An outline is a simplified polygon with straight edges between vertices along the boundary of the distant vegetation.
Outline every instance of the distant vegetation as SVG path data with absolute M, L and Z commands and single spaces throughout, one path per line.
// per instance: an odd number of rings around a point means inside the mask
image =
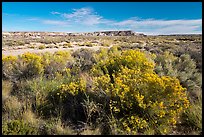
M 59 38 L 38 40 L 45 44 L 37 48 L 44 50 L 46 43 L 67 42 L 61 45 L 65 48 L 73 46 L 70 43 L 76 40 L 83 42 L 83 46 L 93 47 L 96 41 L 103 46 L 108 46 L 113 45 L 110 49 L 106 48 L 101 48 L 97 51 L 89 49 L 82 49 L 72 52 L 64 51 L 60 51 L 53 53 L 40 53 L 42 54 L 27 53 L 17 56 L 2 56 L 2 135 L 23 135 L 33 134 L 42 135 L 70 135 L 74 134 L 91 135 L 99 134 L 106 135 L 117 135 L 122 134 L 127 135 L 164 135 L 168 134 L 197 135 L 202 134 L 202 44 L 202 40 L 200 36 L 165 36 L 129 37 L 86 37 L 78 36 L 74 38 L 59 39 Z M 14 41 L 2 40 L 8 46 L 13 46 Z M 30 47 L 35 49 L 35 46 Z

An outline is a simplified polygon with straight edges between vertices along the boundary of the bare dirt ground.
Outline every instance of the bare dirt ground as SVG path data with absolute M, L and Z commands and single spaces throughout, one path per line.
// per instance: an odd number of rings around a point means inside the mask
M 73 50 L 73 51 L 84 48 L 95 50 L 99 50 L 101 48 L 110 48 L 111 46 L 110 47 L 96 46 L 91 47 L 83 46 L 84 47 L 80 46 L 74 46 L 71 48 L 65 48 L 61 47 L 57 48 L 53 48 L 39 49 L 30 49 L 32 48 L 18 49 L 19 48 L 15 49 L 8 49 L 4 48 L 2 51 L 2 55 L 9 56 L 9 55 L 16 56 L 20 55 L 27 52 L 34 53 L 41 53 L 48 52 L 53 53 L 57 51 L 68 51 Z

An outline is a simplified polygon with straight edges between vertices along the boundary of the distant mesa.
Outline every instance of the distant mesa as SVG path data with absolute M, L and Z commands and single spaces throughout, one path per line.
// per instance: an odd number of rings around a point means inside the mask
M 102 31 L 90 32 L 78 33 L 74 33 L 58 32 L 2 32 L 2 34 L 3 38 L 7 37 L 20 36 L 27 37 L 40 38 L 44 36 L 54 36 L 52 37 L 59 36 L 147 36 L 142 33 L 137 33 L 133 31 L 129 30 L 126 30 L 122 31 Z
M 136 33 L 130 30 L 126 30 L 122 31 L 98 31 L 94 32 L 80 33 L 68 33 L 69 36 L 74 36 L 78 35 L 85 36 L 140 36 L 138 35 L 144 36 L 144 34 L 140 33 Z

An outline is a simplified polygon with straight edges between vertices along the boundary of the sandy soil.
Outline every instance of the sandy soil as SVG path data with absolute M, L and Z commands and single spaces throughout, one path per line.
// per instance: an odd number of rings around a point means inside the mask
M 82 46 L 84 47 L 80 46 L 74 46 L 71 48 L 64 48 L 60 47 L 58 48 L 54 48 L 38 49 L 29 49 L 31 48 L 23 49 L 2 49 L 2 55 L 8 56 L 9 55 L 17 56 L 24 53 L 28 52 L 33 53 L 41 53 L 48 52 L 53 53 L 57 51 L 68 51 L 72 50 L 74 51 L 78 49 L 85 48 L 94 50 L 98 50 L 102 47 L 104 46 L 96 46 L 90 47 Z M 110 48 L 111 46 L 109 47 L 104 47 L 106 48 Z

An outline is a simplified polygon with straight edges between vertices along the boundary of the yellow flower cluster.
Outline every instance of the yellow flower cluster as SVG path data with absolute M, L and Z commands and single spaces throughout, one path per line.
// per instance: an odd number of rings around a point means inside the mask
M 103 89 L 103 91 L 107 92 L 105 93 L 110 93 L 109 90 L 110 92 L 109 88 L 110 90 L 111 86 L 110 82 L 111 80 L 109 75 L 107 74 L 99 77 L 95 77 L 94 80 L 94 85 L 93 90 L 98 90 L 99 92 L 99 89 Z
M 60 85 L 62 86 L 60 87 L 62 91 L 67 91 L 73 95 L 78 94 L 79 86 L 80 85 L 75 84 L 77 83 L 72 82 L 71 83 L 66 85 L 64 84 Z
M 125 118 L 127 119 L 123 119 L 119 120 L 122 122 L 123 129 L 124 128 L 127 133 L 136 134 L 138 130 L 142 130 L 148 127 L 148 122 L 142 118 L 138 117 L 139 116 L 132 115 L 132 116 Z
M 28 53 L 30 52 L 26 53 L 25 53 L 20 56 L 20 60 L 25 63 L 28 65 L 26 66 L 31 66 L 27 68 L 32 70 L 29 71 L 35 74 L 39 74 L 43 73 L 44 69 L 44 65 L 42 63 L 43 60 L 41 56 L 33 53 Z
M 2 72 L 7 74 L 11 74 L 11 76 L 14 69 L 15 69 L 14 65 L 16 65 L 17 57 L 13 56 L 4 56 L 3 54 L 2 59 Z
M 2 56 L 2 63 L 11 62 L 13 62 L 17 60 L 17 57 L 13 56 Z
M 66 57 L 70 58 L 69 57 L 71 56 L 70 52 L 66 51 L 58 51 L 54 53 L 54 57 L 55 55 L 60 56 L 67 58 Z
M 37 76 L 42 74 L 45 72 L 49 74 L 53 74 L 59 76 L 63 73 L 65 73 L 67 74 L 66 68 L 67 62 L 70 58 L 71 60 L 71 55 L 69 52 L 65 51 L 59 51 L 52 54 L 47 52 L 42 54 L 31 53 L 29 52 L 23 54 L 18 56 L 19 57 L 11 56 L 7 56 L 3 55 L 2 59 L 3 69 L 7 71 L 9 68 L 10 73 L 11 73 L 16 70 L 14 69 L 18 69 L 21 71 L 27 72 L 28 76 Z
M 165 116 L 166 112 L 163 110 L 159 111 L 159 114 L 156 116 L 159 116 L 161 118 Z
M 42 59 L 41 56 L 36 54 L 27 52 L 28 53 L 25 53 L 21 55 L 21 59 L 26 62 L 39 61 L 43 60 Z
M 139 94 L 140 93 L 136 94 L 135 95 L 135 99 L 138 103 L 138 106 L 144 109 L 146 108 L 146 104 L 142 101 L 144 101 L 144 96 Z
M 92 69 L 92 71 L 97 70 L 102 70 L 104 74 L 108 74 L 113 75 L 111 74 L 116 73 L 120 71 L 123 67 L 127 67 L 127 68 L 136 70 L 147 71 L 153 72 L 154 66 L 155 65 L 152 58 L 154 58 L 153 57 L 145 53 L 141 52 L 138 50 L 128 50 L 124 51 L 121 51 L 121 53 L 119 52 L 121 54 L 116 53 L 114 54 L 112 53 L 106 54 L 107 57 L 103 59 L 98 60 L 98 62 L 96 66 Z M 95 57 L 97 58 L 101 58 L 98 56 L 102 56 L 100 52 L 99 55 Z
M 71 82 L 68 84 L 63 84 L 59 87 L 60 91 L 59 93 L 58 91 L 58 95 L 60 95 L 64 96 L 64 92 L 66 94 L 67 92 L 73 95 L 76 95 L 80 92 L 84 92 L 86 89 L 86 81 L 82 79 L 78 79 L 80 80 L 76 82 Z
M 59 63 L 59 62 L 64 64 L 64 62 L 65 64 L 67 60 L 71 58 L 71 54 L 69 52 L 65 51 L 58 51 L 53 54 L 53 59 L 54 61 Z
M 13 67 L 13 64 L 15 64 L 17 60 L 17 57 L 13 56 L 2 56 L 2 63 L 3 67 L 2 65 L 3 69 L 3 72 L 5 68 L 6 70 L 7 71 L 11 71 Z
M 128 119 L 130 123 L 125 122 L 123 125 L 127 131 L 132 130 L 136 127 L 145 128 L 144 124 L 142 126 L 138 123 L 138 119 L 149 119 L 148 121 L 142 122 L 149 124 L 150 126 L 154 124 L 159 125 L 164 125 L 168 123 L 169 125 L 173 125 L 176 123 L 176 119 L 181 113 L 183 109 L 189 107 L 189 102 L 187 98 L 185 93 L 186 89 L 181 86 L 179 80 L 173 77 L 163 76 L 161 77 L 154 72 L 154 64 L 151 59 L 147 58 L 146 54 L 136 50 L 123 51 L 120 56 L 118 55 L 106 60 L 101 63 L 100 61 L 101 68 L 107 68 L 107 72 L 103 75 L 96 76 L 95 80 L 96 90 L 100 91 L 101 90 L 105 91 L 107 95 L 111 96 L 113 98 L 120 98 L 115 102 L 117 103 L 109 102 L 113 112 L 123 114 L 125 118 L 129 114 L 131 118 Z M 142 112 L 145 117 L 141 116 Z M 137 117 L 136 119 L 135 114 Z

